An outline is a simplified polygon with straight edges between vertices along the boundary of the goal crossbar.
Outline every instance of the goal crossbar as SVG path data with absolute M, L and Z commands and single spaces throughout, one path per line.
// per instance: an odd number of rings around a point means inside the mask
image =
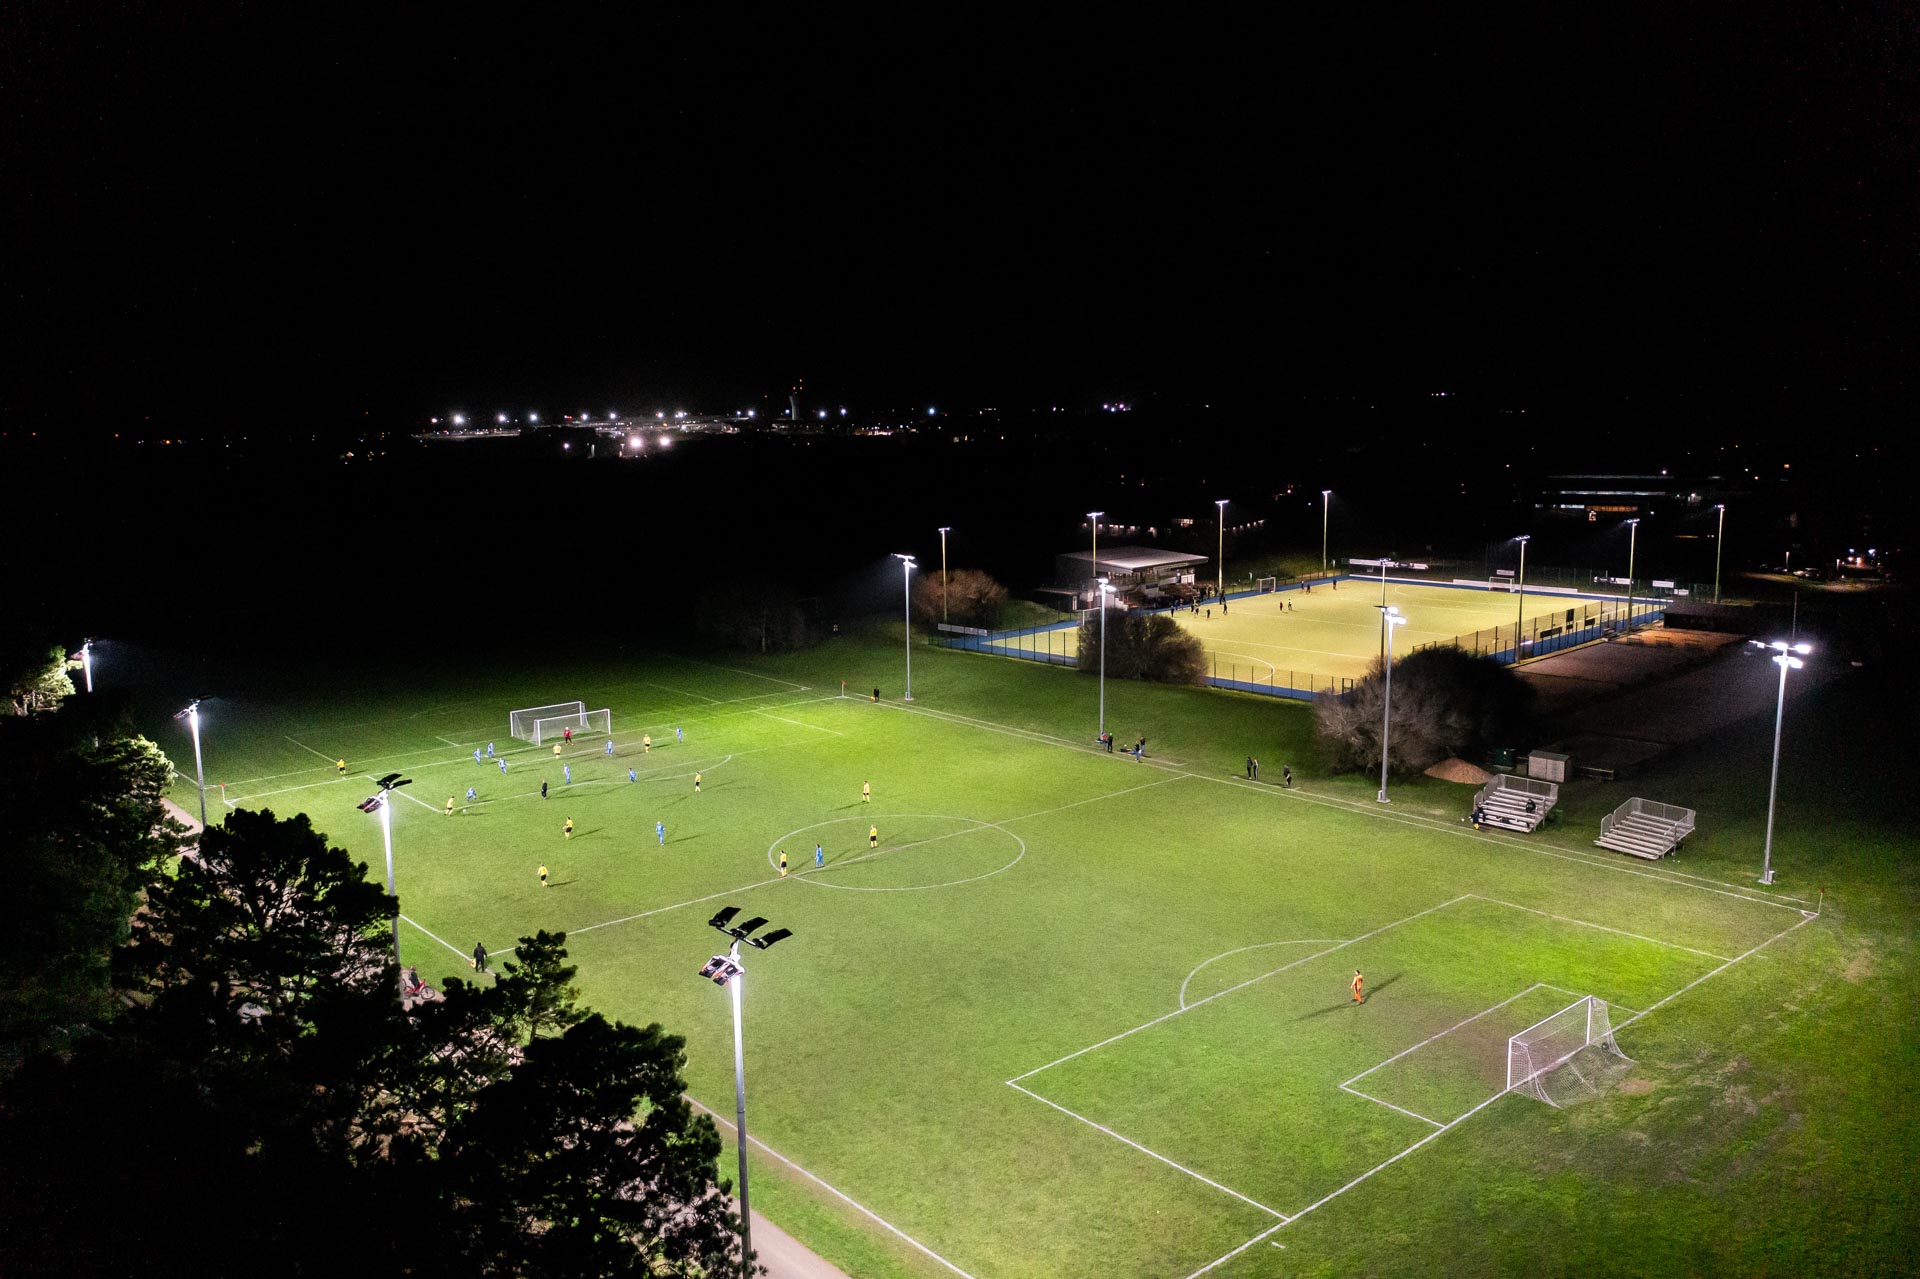
M 584 717 L 587 712 L 583 700 L 521 709 L 510 711 L 509 736 L 538 744 L 539 739 L 535 734 L 535 726 L 542 721 L 555 720 L 569 716 Z
M 1622 1057 L 1615 1042 L 1606 1002 L 1593 996 L 1584 997 L 1508 1038 L 1507 1090 L 1526 1088 L 1538 1092 L 1537 1080 L 1592 1045 Z
M 531 740 L 534 745 L 541 745 L 561 737 L 571 730 L 572 737 L 611 735 L 610 711 L 605 709 L 573 712 L 533 721 Z

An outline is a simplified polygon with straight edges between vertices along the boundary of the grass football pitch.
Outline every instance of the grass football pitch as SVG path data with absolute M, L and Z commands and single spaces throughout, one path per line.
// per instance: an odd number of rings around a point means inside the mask
M 1751 1273 L 1797 1257 L 1725 1228 L 1720 1198 L 1670 1177 L 1711 1178 L 1789 1132 L 1757 1129 L 1743 1055 L 1777 1044 L 1795 999 L 1844 1016 L 1848 983 L 1820 975 L 1835 929 L 1804 879 L 1765 891 L 1714 851 L 1685 864 L 1629 865 L 1569 832 L 1524 838 L 1477 833 L 1458 822 L 1467 791 L 1422 779 L 1383 809 L 1365 781 L 1316 778 L 1306 709 L 1220 693 L 1109 684 L 1109 728 L 1150 738 L 1146 762 L 1093 750 L 1091 683 L 1075 672 L 924 649 L 914 653 L 914 702 L 839 695 L 898 679 L 898 632 L 732 669 L 678 658 L 625 657 L 513 671 L 440 673 L 347 700 L 286 695 L 209 701 L 203 721 L 210 804 L 301 812 L 381 876 L 379 822 L 354 808 L 387 770 L 411 776 L 392 814 L 404 958 L 432 982 L 462 976 L 476 940 L 506 960 L 517 936 L 564 930 L 587 1005 L 685 1035 L 691 1096 L 730 1122 L 732 1073 L 729 1001 L 694 971 L 723 940 L 704 921 L 730 903 L 795 935 L 747 961 L 746 1034 L 755 1206 L 856 1275 L 1223 1276 L 1737 1266 Z M 1587 994 L 1605 999 L 1637 1075 L 1614 1094 L 1563 1112 L 1505 1090 L 1507 1037 Z M 553 753 L 506 737 L 510 709 L 573 698 L 611 709 L 614 732 Z M 1835 1025 L 1797 1048 L 1810 1064 L 1779 1087 L 1818 1091 L 1812 1060 L 1854 1036 Z M 178 730 L 155 734 L 191 766 Z M 1245 754 L 1262 755 L 1262 781 L 1244 778 Z M 1364 1005 L 1347 992 L 1354 969 L 1366 974 Z M 1303 784 L 1274 785 L 1286 760 Z
M 1329 681 L 1354 680 L 1365 675 L 1381 654 L 1380 582 L 1353 577 L 1309 591 L 1291 590 L 1232 598 L 1224 611 L 1217 600 L 1195 612 L 1181 609 L 1169 616 L 1200 639 L 1207 653 L 1208 674 L 1241 682 L 1303 689 L 1327 687 Z M 1389 581 L 1385 600 L 1409 619 L 1393 638 L 1397 657 L 1420 647 L 1502 627 L 1503 645 L 1510 646 L 1512 629 L 1523 608 L 1526 621 L 1553 624 L 1569 609 L 1582 610 L 1611 602 L 1598 597 L 1528 594 L 1523 600 L 1512 593 Z M 990 647 L 1071 657 L 1077 652 L 1077 629 L 1068 627 L 1011 636 L 989 642 Z

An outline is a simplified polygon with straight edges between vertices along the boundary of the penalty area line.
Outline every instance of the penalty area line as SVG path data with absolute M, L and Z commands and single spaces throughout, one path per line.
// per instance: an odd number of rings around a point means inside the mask
M 407 923 L 430 939 L 436 942 L 463 959 L 468 958 L 467 954 L 424 927 L 404 913 L 399 913 L 398 918 Z

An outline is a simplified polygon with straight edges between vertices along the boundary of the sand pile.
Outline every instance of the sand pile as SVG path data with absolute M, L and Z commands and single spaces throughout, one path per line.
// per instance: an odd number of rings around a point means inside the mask
M 1491 780 L 1492 774 L 1481 768 L 1458 758 L 1448 758 L 1424 770 L 1426 775 L 1452 782 L 1479 785 Z

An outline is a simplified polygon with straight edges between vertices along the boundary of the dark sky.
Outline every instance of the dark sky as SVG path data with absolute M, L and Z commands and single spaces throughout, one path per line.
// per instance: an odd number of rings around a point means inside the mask
M 1903 397 L 1920 352 L 1915 280 L 1920 45 L 1910 7 L 1883 4 L 1796 17 L 1733 4 L 1450 6 L 1307 17 L 1285 6 L 1084 11 L 1080 22 L 966 8 L 897 6 L 854 17 L 780 8 L 620 6 L 604 26 L 521 6 L 500 23 L 456 6 L 418 17 L 291 4 L 5 5 L 0 190 L 9 247 L 0 412 L 12 420 L 243 419 L 265 404 L 322 418 L 677 404 L 709 410 L 755 403 L 799 378 L 828 403 L 1136 398 L 1260 403 L 1290 389 L 1446 387 L 1547 395 L 1850 389 Z

